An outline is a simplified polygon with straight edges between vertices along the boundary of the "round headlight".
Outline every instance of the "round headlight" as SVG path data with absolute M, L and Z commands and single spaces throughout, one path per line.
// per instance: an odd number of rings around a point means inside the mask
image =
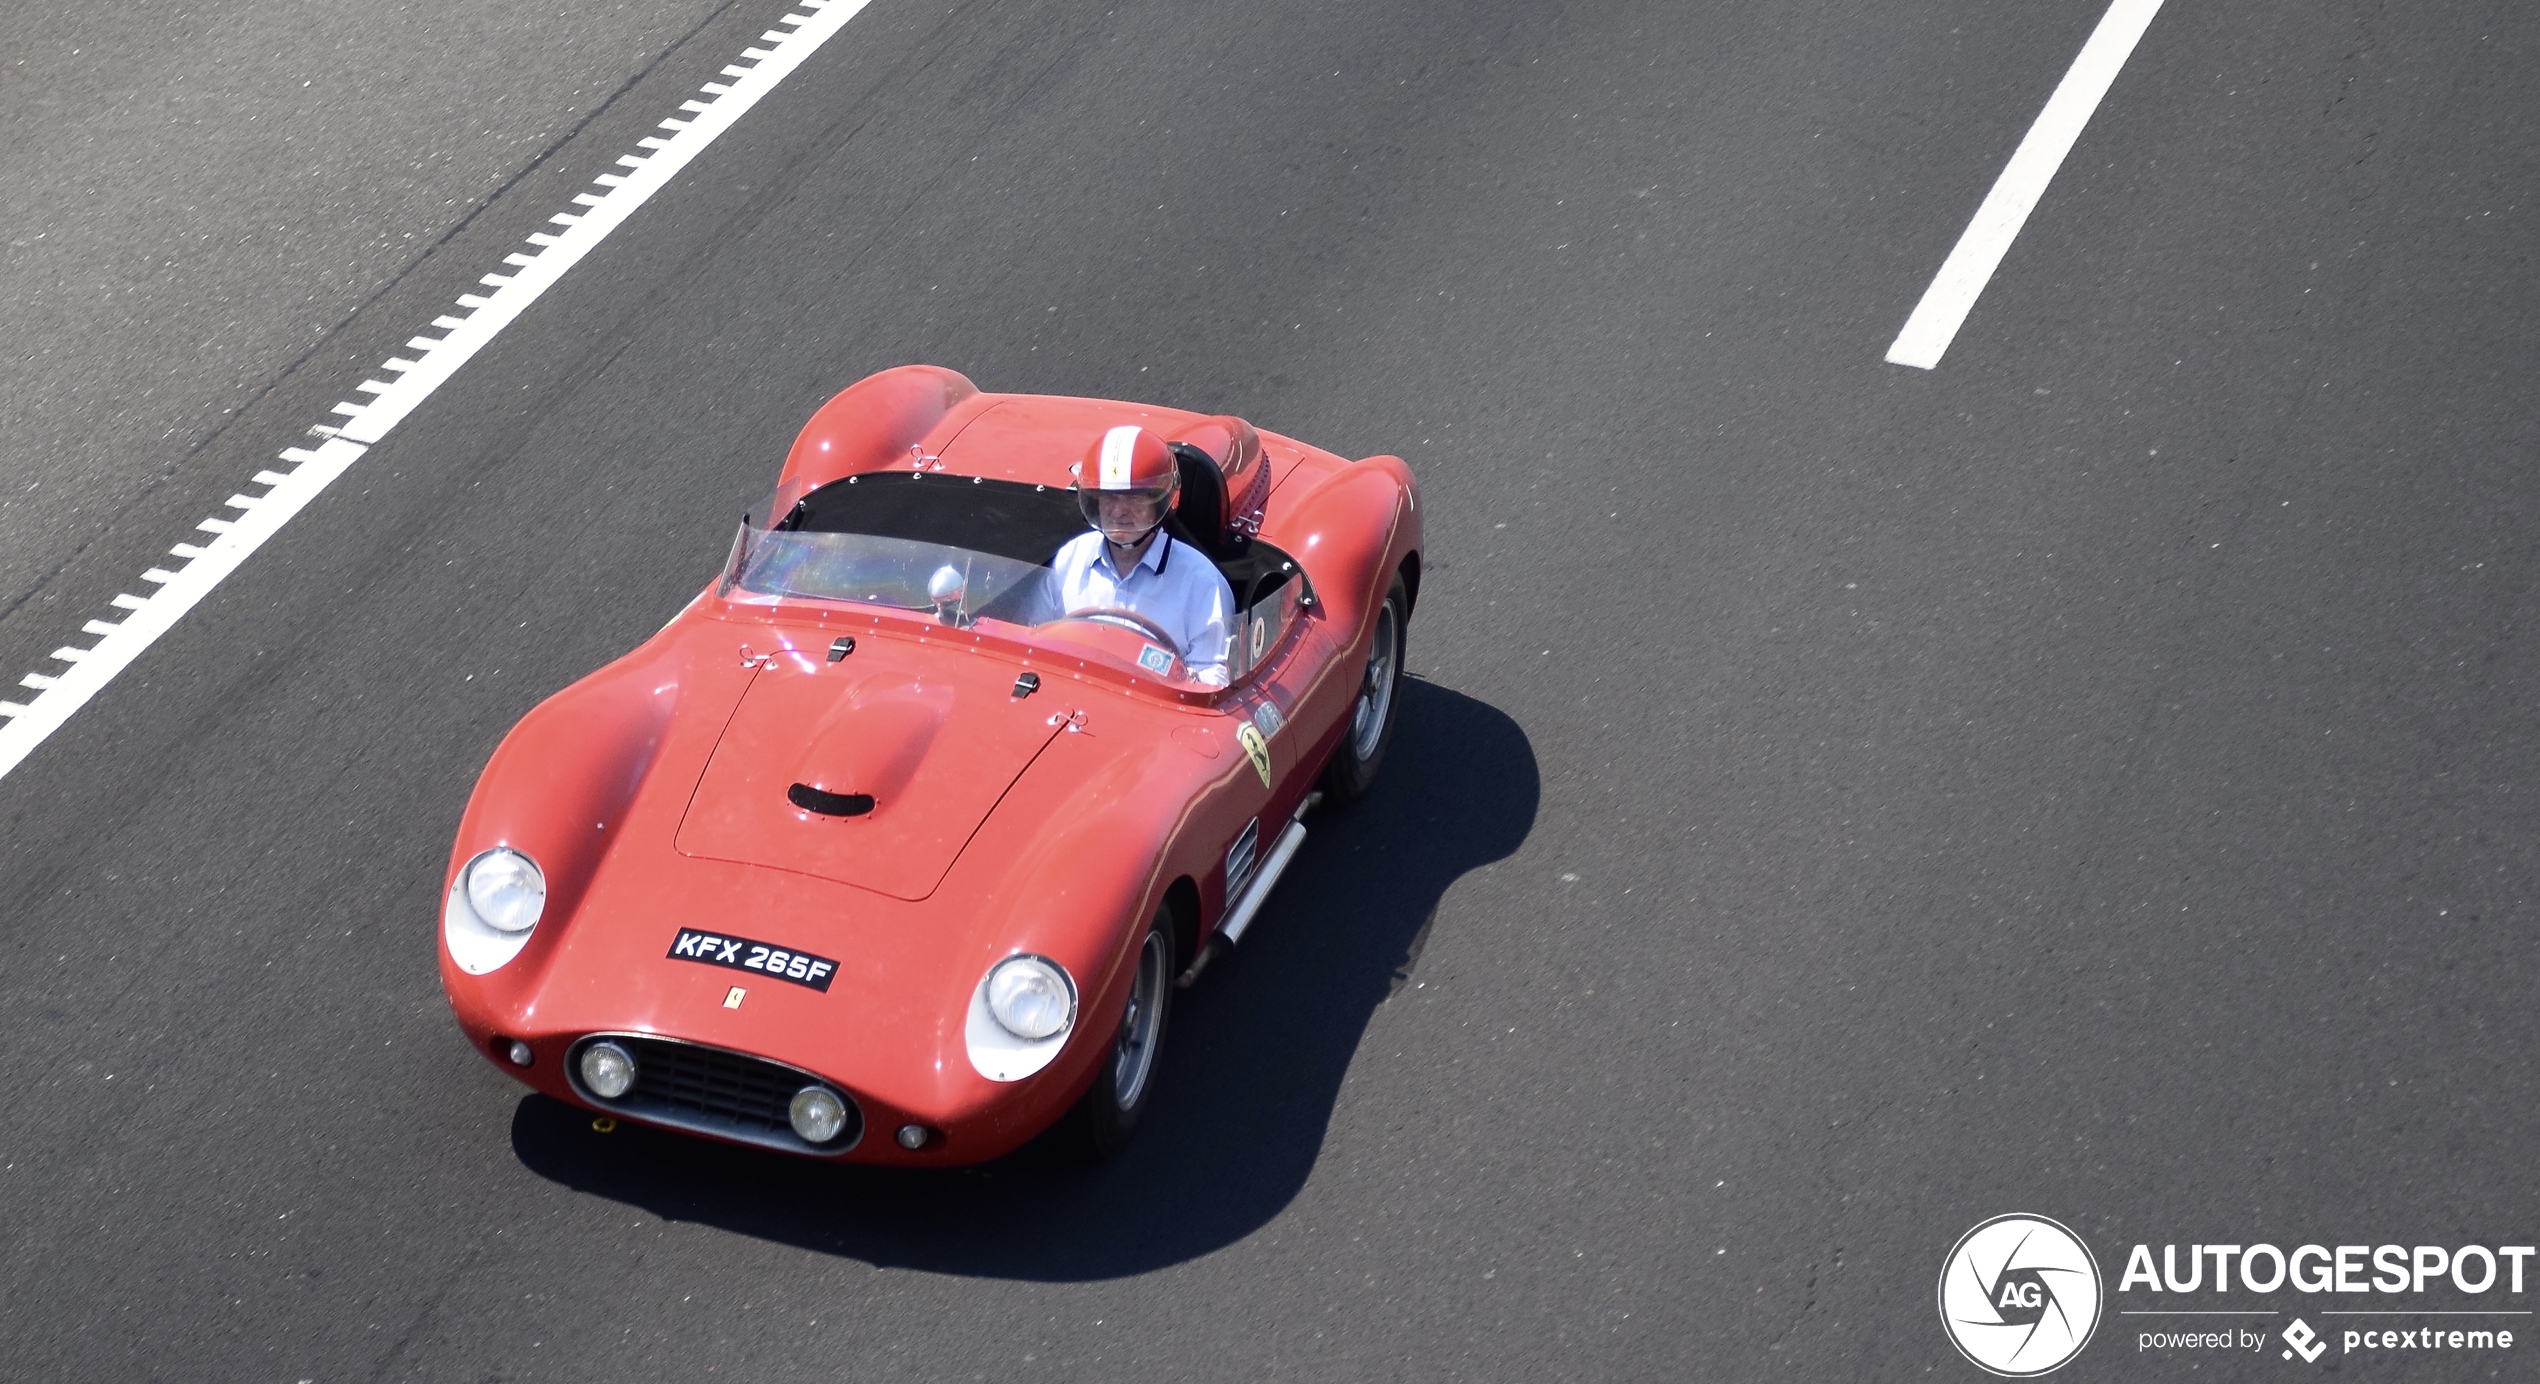
M 579 1060 L 580 1073 L 584 1084 L 592 1094 L 604 1099 L 614 1099 L 624 1095 L 634 1087 L 638 1066 L 631 1053 L 615 1042 L 602 1040 L 588 1045 Z
M 548 895 L 542 872 L 528 856 L 508 848 L 497 848 L 481 854 L 467 866 L 465 882 L 468 900 L 478 917 L 497 930 L 512 933 L 527 931 L 537 923 Z
M 792 1128 L 807 1144 L 825 1144 L 836 1138 L 845 1126 L 847 1115 L 845 1104 L 836 1093 L 820 1085 L 809 1085 L 797 1092 L 790 1103 L 789 1115 Z
M 998 1023 L 1016 1036 L 1031 1041 L 1046 1039 L 1065 1030 L 1074 1018 L 1075 992 L 1064 971 L 1048 959 L 1031 955 L 1016 955 L 999 964 L 990 974 L 987 986 L 988 1008 Z

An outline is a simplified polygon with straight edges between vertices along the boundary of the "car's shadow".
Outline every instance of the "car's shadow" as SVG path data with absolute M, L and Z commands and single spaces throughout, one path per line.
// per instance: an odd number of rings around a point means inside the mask
M 1511 854 L 1532 830 L 1539 794 L 1538 769 L 1526 734 L 1505 714 L 1463 695 L 1418 680 L 1406 682 L 1400 722 L 1377 787 L 1351 810 L 1322 817 L 1241 951 L 1217 963 L 1178 1003 L 1154 1101 L 1128 1150 L 1110 1163 L 1088 1167 L 1039 1144 L 982 1169 L 930 1172 L 832 1166 L 626 1126 L 602 1135 L 587 1114 L 539 1095 L 522 1100 L 512 1126 L 514 1150 L 527 1168 L 562 1185 L 680 1219 L 873 1263 L 1025 1279 L 1082 1280 L 1130 1274 L 1198 1256 L 1246 1236 L 1289 1203 L 1315 1164 L 1340 1085 L 1374 1013 L 1411 973 L 1444 893 L 1463 873 Z

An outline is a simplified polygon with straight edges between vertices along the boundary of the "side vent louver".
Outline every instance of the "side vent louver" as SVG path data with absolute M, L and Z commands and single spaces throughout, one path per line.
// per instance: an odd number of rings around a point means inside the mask
M 1255 818 L 1247 823 L 1227 853 L 1225 864 L 1226 879 L 1225 896 L 1231 903 L 1250 881 L 1257 865 L 1259 819 Z

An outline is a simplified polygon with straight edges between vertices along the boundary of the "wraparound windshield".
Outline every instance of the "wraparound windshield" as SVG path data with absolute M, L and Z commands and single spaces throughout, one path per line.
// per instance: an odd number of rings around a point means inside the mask
M 1068 618 L 1087 619 L 1141 636 L 1125 649 L 1116 637 L 1069 641 L 1071 654 L 1111 647 L 1136 673 L 1169 681 L 1196 682 L 1170 634 L 1134 611 L 1066 611 L 1051 561 L 1061 546 L 1087 530 L 1074 493 L 1066 488 L 915 472 L 862 474 L 829 483 L 796 498 L 775 500 L 758 512 L 781 516 L 768 528 L 745 523 L 736 538 L 718 590 L 726 599 L 770 603 L 791 599 L 850 602 L 930 615 L 951 625 L 979 625 L 1031 643 L 1034 631 Z M 1220 569 L 1237 597 L 1223 676 L 1240 679 L 1272 649 L 1296 616 L 1301 594 L 1293 561 L 1265 543 L 1255 542 Z
M 1134 649 L 1104 654 L 1100 644 L 1072 647 L 1070 652 L 1114 658 L 1133 674 L 1192 687 L 1223 685 L 1217 678 L 1198 680 L 1164 628 L 1130 610 L 1068 611 L 1059 600 L 1060 583 L 1050 567 L 947 545 L 861 534 L 761 530 L 745 526 L 737 537 L 719 592 L 728 599 L 773 602 L 792 599 L 850 602 L 930 614 L 949 627 L 986 629 L 1033 643 L 1034 632 L 1066 621 L 1088 621 L 1134 634 Z
M 723 580 L 726 595 L 842 601 L 932 613 L 964 626 L 986 619 L 1032 628 L 1061 618 L 1052 571 L 1045 565 L 937 543 L 864 534 L 765 530 L 745 526 L 738 536 Z

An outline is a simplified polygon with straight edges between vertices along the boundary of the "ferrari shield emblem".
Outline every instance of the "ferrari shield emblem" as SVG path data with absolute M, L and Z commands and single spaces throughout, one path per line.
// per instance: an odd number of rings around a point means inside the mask
M 1239 722 L 1237 730 L 1237 738 L 1265 787 L 1269 787 L 1272 782 L 1271 762 L 1266 741 L 1260 731 L 1250 722 Z

